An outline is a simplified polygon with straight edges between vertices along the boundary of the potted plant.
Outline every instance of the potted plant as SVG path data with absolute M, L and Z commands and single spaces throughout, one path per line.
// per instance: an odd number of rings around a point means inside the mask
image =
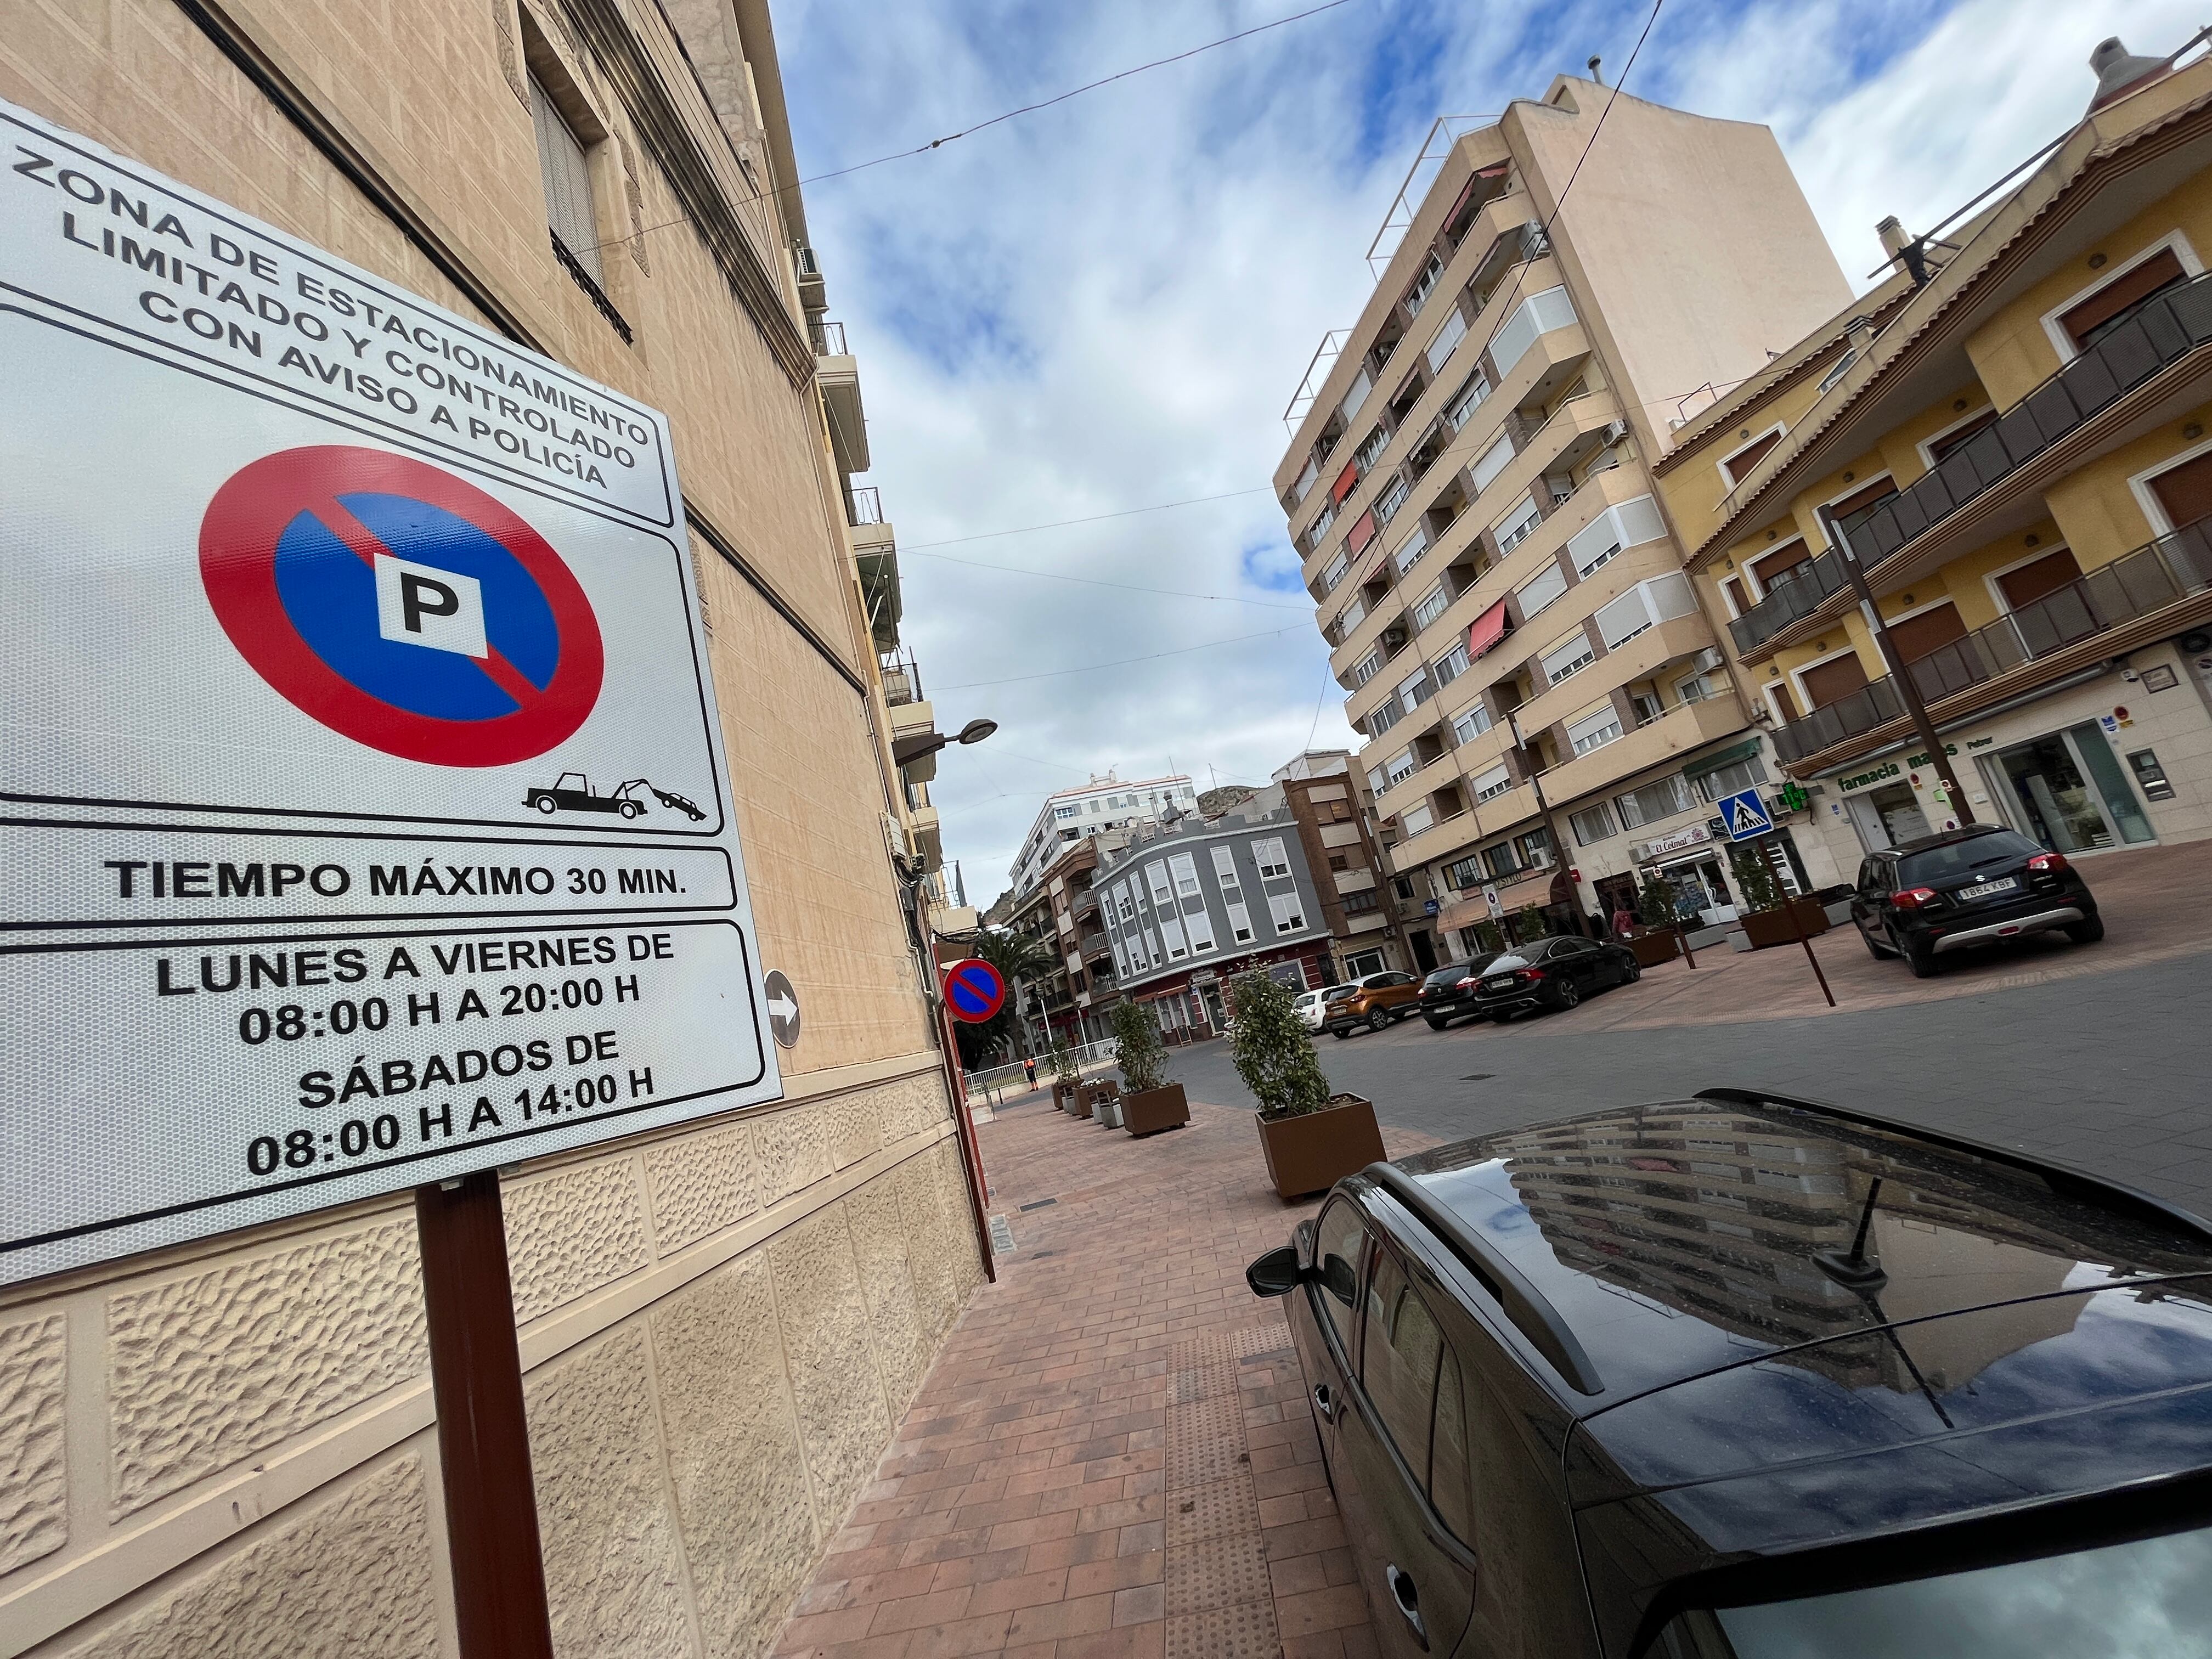
M 1133 1137 L 1186 1125 L 1190 1118 L 1183 1086 L 1165 1081 L 1165 1051 L 1155 1018 L 1148 1006 L 1126 1000 L 1113 1011 L 1113 1027 L 1117 1041 L 1116 1060 L 1125 1086 L 1117 1103 L 1124 1129 Z
M 1655 872 L 1645 876 L 1637 894 L 1638 917 L 1641 928 L 1626 941 L 1641 967 L 1650 968 L 1676 957 L 1680 952 L 1680 940 L 1675 927 L 1674 887 Z
M 1074 1113 L 1081 1075 L 1071 1051 L 1063 1039 L 1055 1035 L 1048 1052 L 1048 1059 L 1054 1076 L 1054 1101 L 1058 1109 Z
M 1524 906 L 1516 915 L 1516 929 L 1519 935 L 1517 944 L 1525 945 L 1533 943 L 1547 936 L 1552 930 L 1541 908 L 1533 902 Z
M 1828 924 L 1824 908 L 1811 896 L 1798 896 L 1785 910 L 1784 891 L 1765 855 L 1755 848 L 1732 848 L 1730 860 L 1739 904 L 1740 916 L 1750 948 L 1758 949 L 1796 942 L 1801 929 L 1806 938 L 1827 932 Z M 1791 910 L 1797 920 L 1793 927 Z
M 1279 1197 L 1289 1199 L 1328 1188 L 1340 1179 L 1386 1157 L 1370 1100 L 1352 1094 L 1332 1094 L 1288 988 L 1261 972 L 1237 976 L 1230 985 L 1232 1061 L 1258 1103 L 1255 1121 L 1269 1176 Z

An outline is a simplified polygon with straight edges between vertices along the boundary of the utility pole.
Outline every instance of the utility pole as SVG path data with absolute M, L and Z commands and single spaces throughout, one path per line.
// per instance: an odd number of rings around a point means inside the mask
M 1875 640 L 1890 677 L 1911 718 L 1917 739 L 1929 757 L 1949 796 L 1954 816 L 1962 827 L 1977 822 L 1918 692 L 1881 617 L 1871 590 L 1838 519 L 1831 507 L 1823 505 L 1817 512 L 1826 538 L 1837 553 L 1864 618 Z
M 1583 933 L 1583 915 L 1579 899 L 1573 892 L 1571 880 L 1568 878 L 1567 848 L 1560 835 L 1537 772 L 1531 769 L 1529 781 L 1546 831 L 1551 841 L 1559 878 L 1565 882 L 1569 903 L 1576 915 L 1578 933 Z M 1517 714 L 1508 710 L 1509 727 L 1516 749 L 1526 756 L 1527 746 L 1517 721 Z

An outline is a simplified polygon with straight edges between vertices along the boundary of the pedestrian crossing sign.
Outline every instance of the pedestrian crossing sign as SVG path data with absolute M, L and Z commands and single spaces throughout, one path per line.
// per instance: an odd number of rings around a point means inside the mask
M 1731 842 L 1740 842 L 1773 832 L 1773 824 L 1771 817 L 1756 788 L 1750 788 L 1723 798 L 1718 805 L 1718 811 Z

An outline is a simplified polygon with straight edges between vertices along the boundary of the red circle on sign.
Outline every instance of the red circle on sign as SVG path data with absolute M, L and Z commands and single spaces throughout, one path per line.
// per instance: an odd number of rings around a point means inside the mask
M 1007 997 L 1004 977 L 987 960 L 970 957 L 955 964 L 945 975 L 945 993 L 947 1007 L 955 1018 L 971 1024 L 988 1021 L 999 1012 Z
M 604 646 L 590 603 L 568 565 L 534 529 L 489 494 L 437 466 L 387 452 L 346 446 L 315 446 L 279 452 L 241 468 L 217 490 L 203 519 L 199 546 L 203 582 L 218 620 L 238 651 L 268 684 L 301 712 L 347 738 L 398 757 L 452 768 L 513 764 L 542 754 L 573 736 L 594 708 L 604 676 Z M 414 550 L 386 549 L 340 498 L 360 494 L 407 499 L 449 514 L 489 539 L 535 586 L 557 635 L 557 653 L 550 676 L 539 684 L 490 645 L 477 668 L 512 709 L 484 718 L 448 718 L 398 706 L 349 679 L 306 638 L 279 591 L 277 553 L 287 532 L 307 514 L 372 568 L 380 552 L 415 557 Z

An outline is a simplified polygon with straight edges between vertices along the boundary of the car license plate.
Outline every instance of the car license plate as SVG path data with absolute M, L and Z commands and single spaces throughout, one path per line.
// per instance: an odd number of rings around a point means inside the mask
M 1514 982 L 1513 977 L 1509 975 L 1490 978 L 1483 981 L 1486 988 L 1496 989 L 1509 988 Z
M 2003 878 L 1958 890 L 1956 896 L 1960 899 L 1973 899 L 2016 890 L 2018 883 L 2015 878 Z

